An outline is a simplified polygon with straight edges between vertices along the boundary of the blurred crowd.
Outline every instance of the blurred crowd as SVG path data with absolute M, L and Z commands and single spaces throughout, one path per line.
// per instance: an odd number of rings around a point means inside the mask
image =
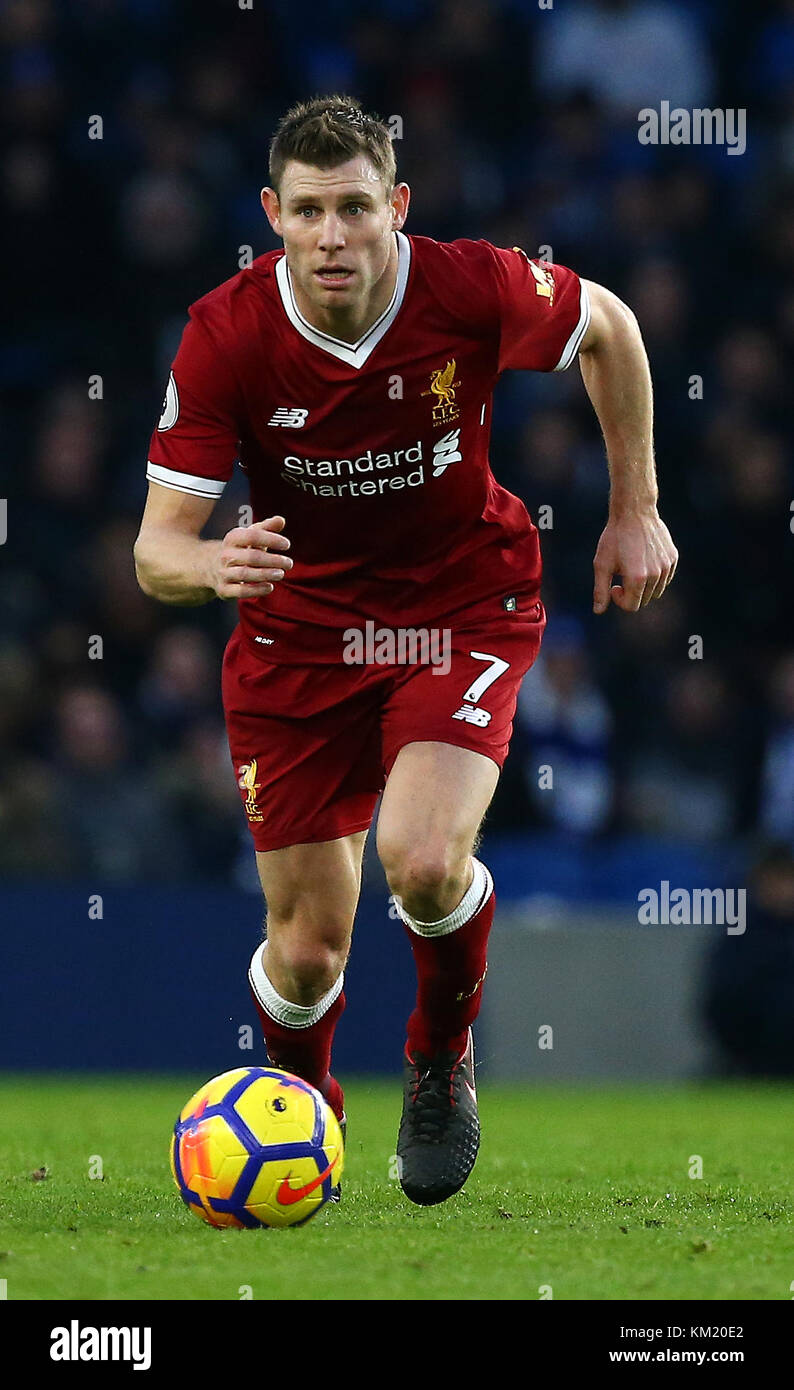
M 233 604 L 168 609 L 137 588 L 131 553 L 145 496 L 146 449 L 189 303 L 238 271 L 240 256 L 276 245 L 258 205 L 272 129 L 288 103 L 314 92 L 348 90 L 385 117 L 401 117 L 397 169 L 414 190 L 408 230 L 445 239 L 468 235 L 546 255 L 615 290 L 637 312 L 655 381 L 660 507 L 681 553 L 671 591 L 638 615 L 591 616 L 592 558 L 606 516 L 607 476 L 600 434 L 578 374 L 508 374 L 498 389 L 492 456 L 495 475 L 544 517 L 545 601 L 550 616 L 542 656 L 521 693 L 513 750 L 489 819 L 494 830 L 550 827 L 577 837 L 627 833 L 711 843 L 760 834 L 794 845 L 794 529 L 790 386 L 794 340 L 794 2 L 745 6 L 725 0 L 574 0 L 545 10 L 529 0 L 253 0 L 251 8 L 194 0 L 7 0 L 0 16 L 4 121 L 1 183 L 6 323 L 0 351 L 3 437 L 0 496 L 9 499 L 0 605 L 0 868 L 4 876 L 244 880 L 251 853 L 224 735 L 219 686 L 220 653 L 236 619 Z M 747 151 L 738 157 L 717 146 L 641 146 L 638 111 L 661 104 L 747 108 Z M 241 479 L 228 487 L 206 534 L 224 535 L 246 500 Z M 538 767 L 553 766 L 554 787 L 539 787 Z

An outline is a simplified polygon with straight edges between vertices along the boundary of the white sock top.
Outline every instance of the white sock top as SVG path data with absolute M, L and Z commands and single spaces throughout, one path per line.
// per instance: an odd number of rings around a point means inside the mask
M 484 905 L 493 890 L 493 880 L 487 867 L 479 859 L 473 858 L 473 875 L 472 882 L 458 906 L 447 916 L 435 922 L 427 923 L 413 918 L 405 911 L 396 895 L 394 901 L 400 916 L 409 928 L 417 934 L 429 938 L 442 936 L 453 932 L 474 916 Z
M 265 971 L 264 954 L 267 946 L 267 942 L 257 947 L 250 964 L 248 976 L 252 988 L 262 1008 L 277 1022 L 289 1028 L 307 1028 L 318 1022 L 340 995 L 344 983 L 344 972 L 342 972 L 326 994 L 313 1005 L 303 1006 L 284 999 L 275 989 Z

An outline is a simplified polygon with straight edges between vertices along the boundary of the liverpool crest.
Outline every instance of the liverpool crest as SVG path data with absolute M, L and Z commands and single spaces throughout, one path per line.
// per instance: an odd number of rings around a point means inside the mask
M 455 358 L 447 361 L 446 366 L 431 372 L 430 388 L 422 393 L 423 396 L 432 395 L 437 399 L 432 412 L 434 425 L 446 425 L 459 418 L 461 412 L 455 401 L 456 388 L 460 386 L 460 380 L 455 381 L 456 364 Z

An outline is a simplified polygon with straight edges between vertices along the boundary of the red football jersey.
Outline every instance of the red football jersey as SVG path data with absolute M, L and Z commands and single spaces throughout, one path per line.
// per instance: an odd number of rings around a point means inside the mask
M 493 387 L 504 369 L 562 370 L 574 360 L 590 320 L 587 290 L 573 271 L 480 241 L 439 242 L 398 232 L 399 270 L 391 304 L 354 346 L 311 327 L 297 308 L 284 251 L 269 252 L 190 306 L 190 315 L 173 366 L 159 425 L 152 436 L 147 477 L 160 485 L 208 498 L 220 498 L 237 459 L 248 476 L 253 518 L 284 515 L 294 566 L 269 596 L 239 603 L 242 632 L 268 661 L 339 660 L 342 630 L 373 620 L 387 627 L 461 624 L 509 595 L 538 596 L 541 568 L 538 535 L 523 503 L 494 480 L 488 455 Z

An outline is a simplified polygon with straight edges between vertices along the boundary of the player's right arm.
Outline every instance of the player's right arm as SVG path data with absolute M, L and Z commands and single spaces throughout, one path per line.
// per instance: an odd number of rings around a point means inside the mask
M 229 531 L 222 540 L 205 540 L 200 536 L 216 503 L 150 482 L 147 501 L 134 551 L 136 573 L 139 585 L 147 595 L 165 603 L 183 606 L 198 606 L 215 598 L 238 599 L 266 596 L 292 566 L 292 559 L 284 553 L 291 543 L 283 534 L 285 518 L 277 516 Z
M 232 474 L 245 420 L 245 409 L 237 380 L 223 349 L 223 310 L 217 306 L 205 322 L 205 310 L 193 305 L 173 364 L 159 421 L 150 442 L 147 472 L 149 492 L 134 552 L 137 581 L 146 594 L 169 605 L 196 606 L 214 599 L 247 599 L 267 596 L 292 565 L 283 517 L 277 516 L 230 530 L 222 540 L 203 540 L 201 533 Z

